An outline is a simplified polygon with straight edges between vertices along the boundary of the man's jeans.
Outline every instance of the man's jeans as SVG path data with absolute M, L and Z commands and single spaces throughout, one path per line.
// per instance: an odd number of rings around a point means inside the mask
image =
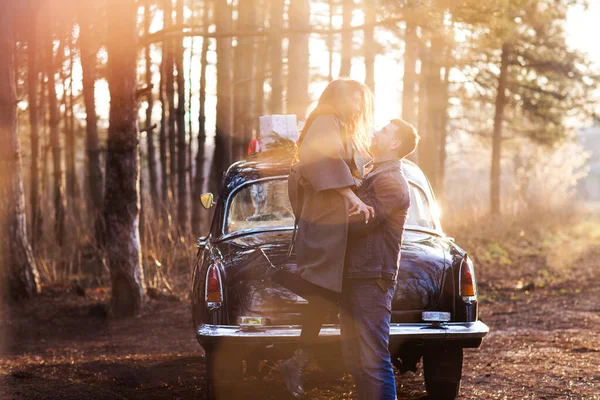
M 391 305 L 394 292 L 395 282 L 387 282 L 383 285 L 372 279 L 348 279 L 344 281 L 340 313 L 340 322 L 342 346 L 345 362 L 353 377 L 360 400 L 394 400 L 396 396 L 396 390 L 394 377 L 388 345 L 391 314 Z

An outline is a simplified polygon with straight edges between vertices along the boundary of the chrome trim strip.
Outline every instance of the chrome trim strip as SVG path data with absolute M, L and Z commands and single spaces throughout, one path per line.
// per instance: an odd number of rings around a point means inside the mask
M 229 234 L 223 235 L 220 237 L 212 240 L 216 243 L 242 236 L 259 233 L 280 232 L 288 231 L 292 231 L 294 227 L 290 226 L 289 227 L 263 228 L 252 228 L 234 232 Z M 405 231 L 423 233 L 437 236 L 443 238 L 448 238 L 441 232 L 425 228 L 412 225 L 405 225 Z
M 454 340 L 467 339 L 481 339 L 486 336 L 490 328 L 481 321 L 471 323 L 447 323 L 439 327 L 434 327 L 429 323 L 392 323 L 390 327 L 390 338 L 396 337 L 404 339 Z M 197 336 L 200 341 L 223 340 L 237 341 L 241 343 L 246 342 L 280 341 L 284 342 L 297 340 L 300 336 L 301 325 L 279 326 L 265 326 L 259 331 L 242 331 L 239 326 L 202 324 L 197 329 Z M 321 329 L 318 340 L 338 340 L 340 333 L 339 325 L 324 325 Z

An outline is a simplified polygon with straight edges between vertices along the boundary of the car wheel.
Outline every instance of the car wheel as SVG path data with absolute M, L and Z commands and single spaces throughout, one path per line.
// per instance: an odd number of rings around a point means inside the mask
M 239 387 L 243 380 L 242 358 L 228 350 L 220 349 L 205 349 L 206 387 L 206 400 L 229 399 L 234 397 L 234 390 Z
M 425 385 L 429 398 L 438 400 L 455 400 L 459 394 L 462 374 L 463 352 L 462 348 L 437 348 L 426 352 L 423 357 Z

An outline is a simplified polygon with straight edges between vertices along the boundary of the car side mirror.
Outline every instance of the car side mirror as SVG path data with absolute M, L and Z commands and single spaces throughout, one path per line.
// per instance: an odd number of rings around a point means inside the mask
M 200 248 L 205 248 L 207 244 L 208 237 L 206 236 L 202 236 L 198 238 L 197 242 L 197 246 Z
M 211 193 L 205 193 L 200 196 L 200 200 L 202 205 L 205 209 L 209 209 L 213 207 L 216 203 L 215 203 L 213 194 Z

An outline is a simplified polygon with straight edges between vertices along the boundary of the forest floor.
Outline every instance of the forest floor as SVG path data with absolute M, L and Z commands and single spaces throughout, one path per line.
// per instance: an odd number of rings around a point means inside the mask
M 481 305 L 480 318 L 492 328 L 481 348 L 465 351 L 461 399 L 600 399 L 600 224 L 598 219 L 580 218 L 575 221 L 539 223 L 534 229 L 527 221 L 508 225 L 491 237 L 485 230 L 457 232 L 457 242 L 469 249 L 477 264 Z M 100 305 L 108 300 L 106 289 L 88 289 L 83 297 L 71 289 L 53 290 L 47 287 L 42 295 L 16 307 L 2 309 L 0 331 L 0 399 L 180 399 L 203 398 L 204 359 L 201 348 L 195 340 L 189 301 L 172 299 L 152 300 L 143 316 L 132 319 L 105 319 Z M 350 399 L 355 397 L 349 376 L 334 381 L 315 368 L 309 370 L 306 381 L 309 399 Z M 273 372 L 263 379 L 249 379 L 239 385 L 228 398 L 245 399 L 287 399 L 281 379 Z M 396 376 L 399 399 L 425 399 L 422 370 Z

